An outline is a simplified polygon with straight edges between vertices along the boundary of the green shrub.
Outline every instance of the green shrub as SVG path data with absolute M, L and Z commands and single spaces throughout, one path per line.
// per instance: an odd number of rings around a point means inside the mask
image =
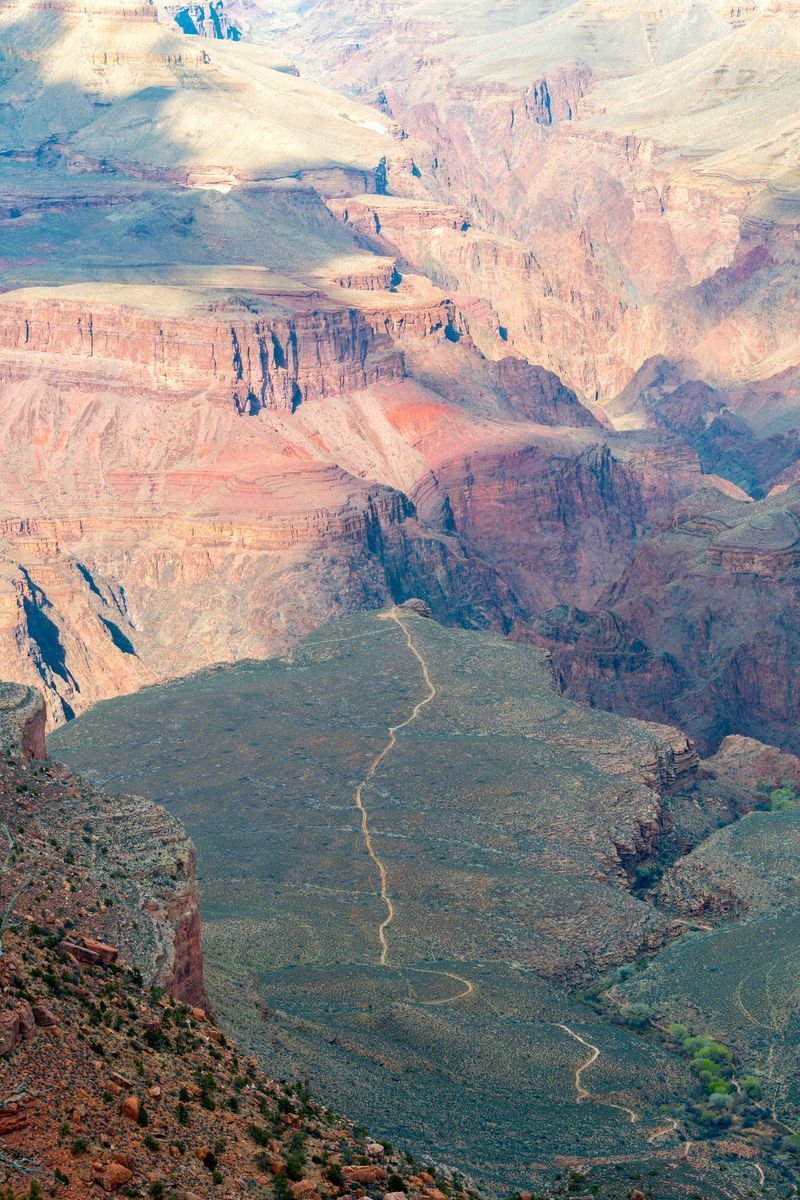
M 775 812 L 780 812 L 793 810 L 797 805 L 799 799 L 794 784 L 790 781 L 783 781 L 780 787 L 771 791 L 769 795 L 769 810 Z
M 345 1182 L 341 1164 L 337 1163 L 332 1163 L 326 1167 L 323 1173 L 326 1179 L 333 1185 L 340 1188 L 343 1187 Z M 400 1190 L 392 1188 L 387 1186 L 387 1190 Z
M 263 1147 L 268 1145 L 271 1140 L 271 1136 L 268 1130 L 252 1122 L 248 1127 L 248 1135 L 256 1144 Z
M 294 1182 L 300 1181 L 303 1177 L 303 1167 L 305 1163 L 305 1156 L 297 1150 L 289 1153 L 286 1157 L 285 1162 L 286 1174 L 288 1178 Z
M 289 1181 L 285 1174 L 280 1174 L 275 1177 L 273 1188 L 273 1195 L 276 1200 L 290 1200 L 291 1196 L 291 1186 Z
M 653 1015 L 652 1008 L 648 1005 L 644 1003 L 632 1003 L 623 1006 L 621 1010 L 621 1016 L 625 1024 L 635 1029 L 644 1029 L 649 1025 Z

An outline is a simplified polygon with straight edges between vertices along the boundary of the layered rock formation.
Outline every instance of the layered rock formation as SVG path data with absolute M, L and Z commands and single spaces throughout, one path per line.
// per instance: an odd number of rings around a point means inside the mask
M 50 722 L 59 722 L 99 699 L 214 662 L 278 651 L 334 613 L 419 594 L 440 617 L 509 630 L 519 616 L 573 594 L 591 603 L 674 496 L 692 490 L 699 479 L 696 456 L 685 457 L 666 486 L 660 475 L 677 450 L 657 432 L 608 444 L 607 430 L 554 375 L 514 357 L 484 358 L 475 346 L 495 318 L 476 298 L 447 293 L 420 274 L 397 273 L 397 251 L 370 245 L 322 204 L 373 162 L 371 191 L 386 187 L 383 160 L 395 145 L 369 109 L 345 105 L 255 47 L 213 47 L 208 62 L 146 9 L 108 9 L 99 4 L 88 14 L 58 7 L 30 15 L 30 49 L 13 39 L 6 93 L 32 100 L 10 129 L 9 201 L 1 235 L 9 289 L 0 301 L 0 422 L 4 444 L 0 647 L 5 673 L 46 687 Z M 210 166 L 207 127 L 223 84 L 238 105 L 237 128 L 246 123 L 256 77 L 260 110 L 249 141 L 225 141 L 225 156 Z M 69 61 L 74 132 L 62 138 L 54 133 L 52 78 Z M 284 117 L 288 94 L 314 136 L 302 146 Z M 530 526 L 529 548 L 508 552 L 509 531 Z M 102 71 L 100 108 L 93 99 L 98 62 L 113 64 Z M 554 548 L 564 537 L 572 548 L 562 564 Z M 148 76 L 144 91 L 133 59 Z
M 670 96 L 695 44 L 720 62 L 787 24 L 782 13 L 737 24 L 722 12 L 694 29 L 664 16 L 647 35 L 614 12 L 601 38 L 563 19 L 583 58 L 566 62 L 560 34 L 540 15 L 503 8 L 492 33 L 479 6 L 459 31 L 438 4 L 400 21 L 366 0 L 356 6 L 357 50 L 333 5 L 312 4 L 298 25 L 291 5 L 247 11 L 253 41 L 183 35 L 170 11 L 148 5 L 28 8 L 22 0 L 4 10 L 9 119 L 0 243 L 7 290 L 0 300 L 0 430 L 4 447 L 0 523 L 0 662 L 6 675 L 45 686 L 52 724 L 103 698 L 219 661 L 279 652 L 332 615 L 419 595 L 439 618 L 525 634 L 528 620 L 555 605 L 595 610 L 611 587 L 632 589 L 631 560 L 640 541 L 670 523 L 673 506 L 706 483 L 740 497 L 792 480 L 798 444 L 791 425 L 797 391 L 785 325 L 791 313 L 792 216 L 769 153 L 749 143 L 745 156 L 761 183 L 722 185 L 680 129 L 635 130 L 625 91 L 662 78 Z M 558 668 L 577 696 L 677 720 L 687 659 L 619 609 L 595 667 L 588 651 Z M 273 47 L 276 27 L 309 68 L 373 102 L 371 109 L 315 84 Z M 735 703 L 718 728 L 771 735 L 764 724 L 741 725 Z M 792 77 L 791 56 L 766 70 L 776 89 Z M 224 8 L 194 14 L 222 35 Z M 605 412 L 593 402 L 629 385 Z M 636 708 L 646 676 L 650 707 Z
M 688 376 L 735 393 L 735 408 L 746 416 L 760 406 L 747 390 L 777 393 L 784 414 L 796 413 L 796 320 L 797 190 L 784 151 L 800 137 L 796 121 L 766 97 L 792 96 L 798 83 L 797 16 L 783 7 L 758 4 L 743 14 L 710 4 L 694 15 L 668 7 L 658 13 L 581 5 L 555 11 L 548 6 L 452 9 L 440 3 L 384 5 L 363 0 L 354 7 L 355 42 L 330 0 L 316 0 L 284 39 L 328 81 L 372 100 L 399 128 L 419 186 L 410 221 L 402 201 L 374 204 L 369 197 L 337 202 L 366 237 L 378 237 L 438 279 L 492 301 L 507 343 L 556 372 L 586 399 L 612 400 L 647 358 L 660 354 L 680 365 Z
M 6 755 L 0 770 L 0 826 L 13 832 L 13 854 L 0 881 L 6 901 L 19 892 L 15 907 L 17 919 L 37 920 L 48 928 L 70 917 L 70 939 L 88 946 L 85 961 L 99 961 L 92 947 L 107 945 L 150 983 L 160 986 L 185 1003 L 207 1006 L 203 976 L 195 850 L 181 825 L 158 805 L 141 797 L 110 797 L 101 794 L 63 768 L 44 761 L 44 708 L 40 694 L 19 685 L 3 685 L 3 748 Z
M 798 696 L 795 667 L 799 633 L 795 614 L 800 536 L 797 490 L 793 486 L 755 504 L 721 496 L 718 491 L 705 491 L 677 505 L 670 526 L 642 543 L 628 568 L 603 597 L 601 610 L 592 614 L 564 610 L 544 614 L 534 622 L 534 636 L 549 648 L 559 680 L 569 695 L 603 706 L 662 720 L 680 715 L 701 747 L 715 749 L 724 735 L 736 732 L 797 751 Z

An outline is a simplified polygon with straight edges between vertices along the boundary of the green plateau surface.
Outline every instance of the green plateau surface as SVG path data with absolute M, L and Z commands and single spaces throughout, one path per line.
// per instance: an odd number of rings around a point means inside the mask
M 620 1197 L 638 1180 L 651 1183 L 660 1197 L 701 1195 L 709 1200 L 749 1195 L 758 1180 L 750 1162 L 713 1165 L 706 1150 L 689 1160 L 678 1122 L 670 1119 L 691 1087 L 687 1063 L 655 1038 L 635 1034 L 572 999 L 576 984 L 665 942 L 665 914 L 632 895 L 617 852 L 652 815 L 655 796 L 641 781 L 661 735 L 655 728 L 577 706 L 554 692 L 542 653 L 492 635 L 451 630 L 406 611 L 348 618 L 320 630 L 284 660 L 221 668 L 100 705 L 50 737 L 50 752 L 108 790 L 153 796 L 181 819 L 197 843 L 208 981 L 221 1022 L 278 1077 L 309 1077 L 316 1094 L 381 1136 L 462 1171 L 496 1193 L 551 1180 L 556 1171 L 579 1167 Z M 370 856 L 356 799 L 360 786 L 374 857 Z

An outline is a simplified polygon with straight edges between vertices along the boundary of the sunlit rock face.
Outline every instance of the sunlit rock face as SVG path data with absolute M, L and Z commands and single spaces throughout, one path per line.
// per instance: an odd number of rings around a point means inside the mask
M 794 71 L 788 16 L 764 11 L 733 23 L 723 11 L 665 16 L 645 27 L 638 14 L 521 11 L 518 5 L 466 5 L 456 28 L 444 5 L 336 6 L 162 6 L 100 2 L 42 7 L 18 0 L 3 10 L 5 144 L 0 239 L 5 291 L 0 300 L 0 539 L 0 663 L 6 676 L 45 686 L 50 722 L 59 722 L 99 699 L 217 662 L 281 652 L 332 615 L 419 596 L 440 619 L 526 636 L 530 618 L 561 603 L 593 609 L 629 565 L 639 543 L 668 521 L 674 505 L 706 483 L 739 498 L 794 479 L 797 379 L 791 345 L 791 202 L 776 150 L 717 119 L 735 108 L 743 83 L 718 92 L 718 114 L 698 82 L 754 45 L 766 51 L 783 29 L 782 54 L 762 54 L 764 78 L 778 96 Z M 666 125 L 665 107 L 681 88 L 702 111 L 703 156 L 686 124 Z M 749 166 L 717 163 L 734 145 Z
M 593 599 L 673 494 L 693 490 L 700 470 L 692 453 L 665 490 L 652 473 L 630 478 L 630 457 L 659 458 L 670 443 L 657 434 L 608 448 L 609 430 L 558 378 L 508 352 L 497 313 L 479 294 L 452 293 L 402 259 L 399 249 L 373 245 L 337 207 L 353 192 L 366 198 L 387 192 L 389 174 L 411 195 L 418 183 L 389 118 L 305 78 L 282 52 L 230 38 L 183 34 L 171 11 L 93 1 L 89 6 L 10 4 L 0 17 L 7 64 L 2 86 L 7 135 L 0 244 L 7 288 L 0 302 L 0 424 L 3 438 L 0 579 L 0 656 L 7 676 L 45 686 L 50 722 L 59 722 L 99 699 L 214 662 L 279 652 L 333 614 L 419 595 L 442 618 L 509 631 L 528 610 L 560 599 L 576 565 L 582 601 Z M 572 545 L 566 570 L 549 549 L 566 528 Z M 531 531 L 521 551 L 507 549 L 520 522 Z M 428 218 L 407 211 L 408 229 L 425 229 Z M 550 512 L 540 537 L 534 515 L 540 504 Z M 613 555 L 583 554 L 598 537 Z M 491 334 L 497 348 L 486 359 L 478 348 Z
M 585 398 L 613 399 L 645 360 L 657 354 L 683 362 L 691 376 L 728 389 L 778 376 L 797 365 L 796 234 L 798 211 L 795 168 L 800 130 L 793 98 L 800 84 L 797 14 L 793 7 L 761 2 L 740 10 L 713 3 L 648 10 L 643 6 L 481 4 L 447 5 L 437 0 L 360 1 L 344 23 L 333 0 L 317 0 L 285 37 L 325 79 L 375 102 L 408 136 L 403 143 L 425 193 L 454 204 L 474 227 L 459 238 L 451 225 L 424 239 L 388 212 L 386 236 L 443 280 L 492 299 L 512 345 L 555 371 Z M 747 415 L 748 397 L 737 395 L 735 406 Z

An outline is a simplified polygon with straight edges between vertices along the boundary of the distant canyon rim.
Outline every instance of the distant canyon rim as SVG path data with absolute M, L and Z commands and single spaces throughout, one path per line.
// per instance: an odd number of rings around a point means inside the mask
M 218 663 L 282 653 L 331 617 L 420 596 L 441 620 L 547 645 L 559 685 L 578 700 L 683 726 L 707 753 L 733 732 L 798 750 L 796 663 L 800 353 L 797 254 L 797 14 L 791 5 L 573 6 L 415 0 L 173 6 L 13 2 L 3 8 L 3 119 L 0 332 L 3 512 L 0 516 L 0 664 L 6 677 L 44 687 L 51 727 L 103 699 Z M 766 637 L 758 617 L 774 613 Z
M 411 1184 L 410 1200 L 448 1200 L 462 1171 L 494 1194 L 520 1187 L 621 1198 L 740 1200 L 797 1189 L 800 1109 L 800 672 L 800 11 L 795 0 L 670 0 L 659 8 L 634 0 L 201 0 L 5 0 L 0 15 L 0 674 L 3 821 L 27 831 L 42 886 L 27 914 L 49 934 L 57 919 L 136 965 L 140 984 L 216 1010 L 224 1036 L 148 1027 L 144 1042 L 162 1057 L 173 1037 L 214 1073 L 225 1035 L 273 1075 L 312 1080 L 325 1102 L 450 1172 Z M 169 1171 L 220 1198 L 273 1186 L 287 1165 L 281 1143 L 244 1125 L 220 1156 L 230 1177 L 216 1180 L 217 1152 L 189 1147 L 182 1089 L 152 1097 L 154 1113 L 176 1103 Z M 321 1156 L 290 1200 L 379 1199 L 392 1183 L 360 1137 L 341 1140 L 339 1175 Z M 64 1043 L 92 1084 L 92 1137 L 109 1115 L 103 1055 L 83 1035 L 77 990 L 63 1007 Z M 167 1120 L 142 1136 L 134 1168 L 157 1166 Z M 259 1114 L 294 1145 L 293 1103 Z M 195 1105 L 235 1125 L 236 1105 L 210 1104 L 205 1076 Z M 88 1161 L 57 1146 L 80 1192 Z M 62 950 L 46 943 L 27 964 L 55 962 Z

